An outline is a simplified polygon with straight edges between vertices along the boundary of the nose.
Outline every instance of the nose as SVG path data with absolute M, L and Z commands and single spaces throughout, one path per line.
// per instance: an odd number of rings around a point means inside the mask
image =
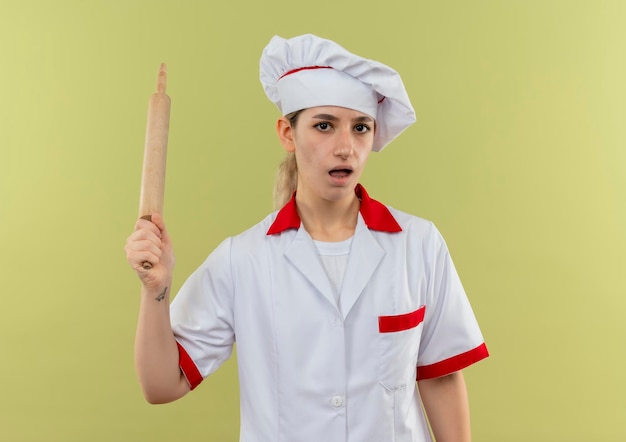
M 353 137 L 350 130 L 339 132 L 337 138 L 337 143 L 335 149 L 335 155 L 346 159 L 352 154 L 354 146 L 353 144 L 354 142 Z

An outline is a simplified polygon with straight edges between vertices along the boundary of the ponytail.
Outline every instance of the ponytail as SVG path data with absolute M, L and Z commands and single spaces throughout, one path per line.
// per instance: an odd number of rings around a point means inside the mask
M 279 210 L 289 201 L 296 189 L 297 185 L 297 165 L 295 155 L 293 152 L 288 152 L 283 159 L 279 167 L 276 175 L 273 196 L 274 209 Z
M 287 152 L 278 169 L 275 180 L 273 195 L 273 202 L 275 210 L 280 210 L 290 199 L 296 190 L 298 181 L 298 172 L 296 158 L 294 152 Z M 301 111 L 297 111 L 285 116 L 290 122 L 291 127 L 295 128 L 298 117 Z

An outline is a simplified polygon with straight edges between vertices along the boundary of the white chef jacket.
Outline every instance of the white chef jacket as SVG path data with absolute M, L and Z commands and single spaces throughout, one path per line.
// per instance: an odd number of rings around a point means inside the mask
M 294 197 L 282 210 L 275 212 L 249 230 L 225 240 L 187 280 L 171 304 L 171 319 L 180 354 L 180 366 L 192 389 L 228 359 L 236 341 L 240 388 L 241 442 L 356 442 L 431 441 L 430 435 L 415 381 L 453 373 L 488 356 L 483 338 L 444 241 L 432 222 L 387 207 L 371 198 L 360 184 L 355 190 L 362 202 L 338 304 L 310 234 L 300 224 Z

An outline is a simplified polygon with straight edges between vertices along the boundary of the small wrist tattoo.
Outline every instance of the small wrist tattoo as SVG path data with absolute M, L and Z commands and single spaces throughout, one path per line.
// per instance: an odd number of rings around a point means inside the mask
M 165 287 L 164 291 L 155 298 L 155 299 L 157 302 L 161 302 L 165 298 L 168 288 L 169 287 Z

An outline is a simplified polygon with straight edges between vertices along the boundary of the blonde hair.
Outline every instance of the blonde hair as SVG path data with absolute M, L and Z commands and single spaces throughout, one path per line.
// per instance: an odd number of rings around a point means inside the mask
M 274 210 L 280 210 L 289 200 L 296 190 L 298 177 L 297 166 L 295 155 L 293 152 L 288 152 L 283 159 L 278 168 L 275 180 L 273 195 Z
M 296 190 L 298 181 L 298 171 L 295 153 L 291 152 L 287 152 L 279 166 L 275 179 L 273 194 L 273 201 L 274 209 L 277 210 L 281 209 L 290 199 Z M 295 128 L 300 110 L 285 116 L 290 122 L 292 128 Z

